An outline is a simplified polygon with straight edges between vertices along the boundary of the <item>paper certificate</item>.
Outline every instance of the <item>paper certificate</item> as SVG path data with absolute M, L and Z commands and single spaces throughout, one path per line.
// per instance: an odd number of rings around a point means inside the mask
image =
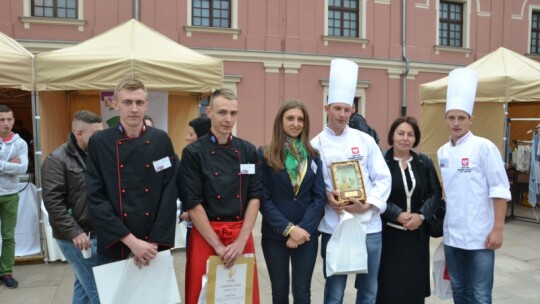
M 225 268 L 219 256 L 211 256 L 208 261 L 208 285 L 206 303 L 211 304 L 217 303 L 222 304 L 252 304 L 254 265 L 254 254 L 246 254 L 239 257 L 234 265 L 228 269 Z
M 159 252 L 153 260 L 151 260 L 149 266 L 144 266 L 140 269 L 135 265 L 132 258 L 99 266 L 93 267 L 94 274 L 101 304 L 116 303 L 142 304 L 151 303 L 163 303 L 165 304 L 181 302 L 174 270 L 173 259 L 169 250 Z

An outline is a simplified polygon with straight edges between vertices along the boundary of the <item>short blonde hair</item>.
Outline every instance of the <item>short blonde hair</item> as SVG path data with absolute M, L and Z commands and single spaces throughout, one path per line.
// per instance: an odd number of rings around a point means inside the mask
M 237 98 L 236 94 L 231 90 L 229 89 L 224 88 L 217 90 L 212 94 L 210 98 L 209 105 L 211 107 L 213 103 L 214 100 L 218 97 L 223 97 L 228 100 L 236 100 Z
M 117 100 L 119 92 L 124 89 L 131 91 L 136 91 L 134 90 L 142 89 L 144 92 L 146 97 L 144 98 L 148 99 L 148 94 L 147 90 L 145 86 L 140 80 L 133 78 L 127 78 L 129 79 L 125 79 L 119 83 L 117 85 L 114 92 L 113 99 L 113 100 Z

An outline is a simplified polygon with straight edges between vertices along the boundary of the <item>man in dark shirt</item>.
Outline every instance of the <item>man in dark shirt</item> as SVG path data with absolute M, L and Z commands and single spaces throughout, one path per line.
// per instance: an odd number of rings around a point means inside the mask
M 86 175 L 88 208 L 98 237 L 98 265 L 126 258 L 133 254 L 136 266 L 148 265 L 158 251 L 173 248 L 177 207 L 176 202 L 177 194 L 175 182 L 175 170 L 176 160 L 171 140 L 164 131 L 154 128 L 146 127 L 142 119 L 148 108 L 148 97 L 145 85 L 136 79 L 127 79 L 117 85 L 113 98 L 112 105 L 119 112 L 120 123 L 93 136 L 89 142 L 89 151 Z
M 260 164 L 255 146 L 250 143 L 232 135 L 238 112 L 238 104 L 234 92 L 222 88 L 213 94 L 206 112 L 211 121 L 210 134 L 206 135 L 184 148 L 179 173 L 178 184 L 181 200 L 185 204 L 193 223 L 187 258 L 185 286 L 187 304 L 197 303 L 201 289 L 201 278 L 206 272 L 206 261 L 210 255 L 219 255 L 227 269 L 233 266 L 239 256 L 245 253 L 254 253 L 255 249 L 251 233 L 258 213 L 262 191 Z M 258 283 L 255 269 L 253 284 L 253 304 L 259 304 Z
M 96 240 L 86 202 L 85 183 L 85 173 L 88 143 L 90 137 L 95 133 L 102 130 L 103 126 L 101 117 L 92 112 L 83 110 L 76 113 L 72 123 L 72 130 L 69 134 L 67 141 L 50 154 L 45 160 L 42 166 L 42 178 L 43 202 L 49 214 L 49 220 L 57 243 L 64 256 L 71 266 L 75 275 L 73 298 L 73 303 L 99 303 L 99 298 L 93 274 L 92 267 L 96 266 Z M 93 254 L 89 259 L 83 256 L 82 251 L 90 249 Z

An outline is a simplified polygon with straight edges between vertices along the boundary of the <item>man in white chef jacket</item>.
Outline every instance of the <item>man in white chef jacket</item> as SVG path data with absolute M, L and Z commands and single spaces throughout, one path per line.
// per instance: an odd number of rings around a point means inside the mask
M 386 209 L 386 201 L 390 194 L 391 176 L 381 151 L 373 138 L 368 134 L 349 127 L 348 123 L 353 111 L 353 102 L 357 83 L 358 65 L 351 61 L 343 59 L 333 59 L 331 65 L 328 102 L 325 109 L 329 121 L 321 133 L 311 140 L 311 145 L 319 151 L 323 167 L 323 174 L 325 182 L 328 202 L 325 206 L 325 213 L 317 229 L 322 233 L 321 255 L 326 262 L 326 250 L 328 242 L 340 222 L 340 213 L 345 211 L 351 213 L 361 213 L 372 212 L 370 220 L 366 225 L 366 244 L 368 259 L 368 274 L 356 274 L 355 286 L 357 290 L 356 303 L 375 303 L 378 285 L 377 280 L 380 261 L 382 241 L 382 224 L 380 216 Z M 354 199 L 349 200 L 351 204 L 339 204 L 336 198 L 339 194 L 334 188 L 330 172 L 332 163 L 340 161 L 358 161 L 363 177 L 367 198 L 365 202 Z M 325 271 L 324 304 L 342 303 L 348 275 L 337 275 L 327 276 Z
M 473 69 L 459 68 L 449 73 L 448 82 L 445 121 L 450 133 L 450 140 L 438 150 L 438 161 L 442 177 L 446 200 L 446 215 L 444 223 L 444 243 L 446 260 L 455 304 L 470 303 L 492 303 L 495 250 L 501 247 L 503 240 L 503 233 L 507 202 L 511 199 L 509 184 L 500 152 L 492 142 L 484 138 L 473 135 L 470 129 L 478 79 L 478 75 Z

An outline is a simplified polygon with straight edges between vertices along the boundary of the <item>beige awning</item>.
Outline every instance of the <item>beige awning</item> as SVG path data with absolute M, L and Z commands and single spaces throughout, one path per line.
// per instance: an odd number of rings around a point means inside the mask
M 540 101 L 540 63 L 503 47 L 500 48 L 469 65 L 468 67 L 477 71 L 479 75 L 479 79 L 476 97 L 476 101 L 485 102 Z M 428 103 L 444 103 L 446 100 L 447 80 L 448 76 L 443 78 L 429 83 L 420 85 L 420 100 L 421 104 Z
M 141 80 L 149 89 L 191 92 L 210 92 L 222 86 L 223 65 L 222 60 L 201 54 L 183 46 L 152 29 L 140 22 L 133 19 L 75 46 L 36 55 L 36 76 L 37 90 L 96 90 L 113 89 L 118 82 L 125 78 L 135 77 Z
M 502 47 L 485 56 L 468 66 L 478 72 L 479 78 L 476 96 L 476 103 L 473 111 L 474 119 L 471 129 L 474 134 L 490 139 L 498 148 L 503 155 L 506 138 L 510 136 L 505 130 L 506 122 L 504 103 L 509 101 L 509 107 L 515 102 L 526 102 L 537 107 L 540 100 L 540 63 Z M 447 84 L 448 76 L 432 82 L 420 85 L 420 127 L 422 134 L 422 140 L 421 147 L 422 151 L 434 157 L 438 148 L 448 141 L 449 133 L 444 121 Z
M 33 89 L 33 62 L 34 56 L 16 41 L 8 36 L 0 32 L 0 87 L 7 88 L 14 88 L 29 91 Z

